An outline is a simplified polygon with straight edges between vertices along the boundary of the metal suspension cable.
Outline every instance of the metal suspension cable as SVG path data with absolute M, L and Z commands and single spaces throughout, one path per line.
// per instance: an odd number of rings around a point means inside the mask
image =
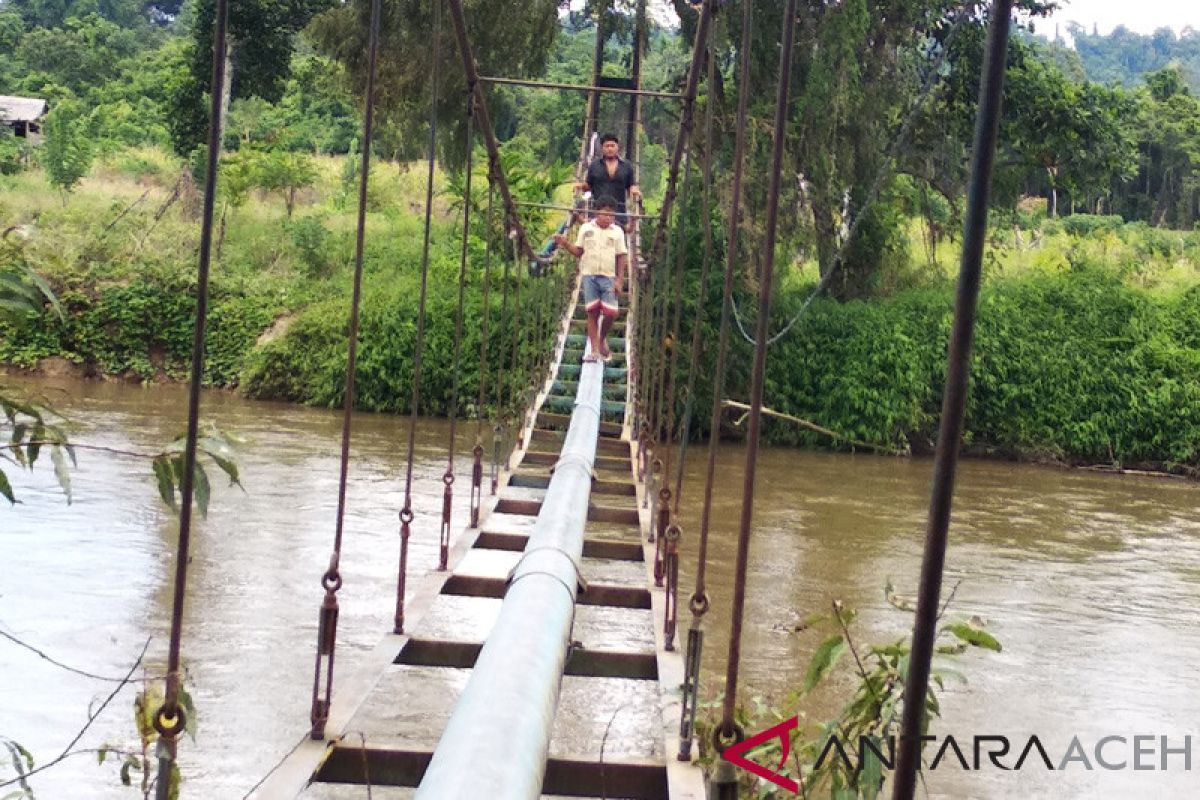
M 673 501 L 674 515 L 678 515 L 682 496 L 683 480 L 694 402 L 695 381 L 699 366 L 701 332 L 704 321 L 713 246 L 711 218 L 711 192 L 714 112 L 715 60 L 711 30 L 708 45 L 708 80 L 709 98 L 705 112 L 705 146 L 701 167 L 703 187 L 701 222 L 703 248 L 702 263 L 695 312 L 692 321 L 692 332 L 687 382 L 685 390 L 685 407 L 679 430 L 680 440 Z
M 650 252 L 650 263 L 654 262 L 665 241 L 666 227 L 675 197 L 675 189 L 680 163 L 690 135 L 693 119 L 694 107 L 702 61 L 703 49 L 702 43 L 707 41 L 707 34 L 711 21 L 715 0 L 703 0 L 699 15 L 693 46 L 692 61 L 690 66 L 682 104 L 680 126 L 668 171 L 667 188 L 660 211 L 660 218 L 655 230 Z
M 633 413 L 631 432 L 633 440 L 643 441 L 648 432 L 643 401 L 643 355 L 645 351 L 642 341 L 645 330 L 643 323 L 645 305 L 641 245 L 641 223 L 639 219 L 634 222 L 629 261 L 629 281 L 630 304 L 626 313 L 627 367 L 627 381 Z M 641 130 L 642 105 L 637 95 L 630 97 L 630 117 L 627 129 L 627 154 L 633 167 L 636 180 L 640 186 L 641 174 L 639 134 Z M 647 41 L 646 0 L 638 0 L 636 7 L 634 46 L 632 62 L 634 85 L 641 88 L 642 55 Z M 636 477 L 640 482 L 645 476 L 645 448 L 638 446 Z M 640 203 L 627 210 L 631 211 L 641 207 Z
M 505 207 L 507 224 L 516 234 L 517 245 L 520 252 L 531 261 L 535 257 L 522 224 L 501 167 L 498 143 L 496 139 L 469 39 L 461 0 L 448 0 L 454 29 L 468 84 L 478 96 L 476 107 L 478 127 L 482 134 L 488 154 L 490 172 L 494 175 Z M 435 0 L 435 5 L 440 5 L 440 0 Z
M 523 390 L 521 384 L 521 373 L 524 363 L 523 352 L 521 347 L 523 330 L 522 319 L 521 289 L 523 277 L 519 262 L 518 247 L 515 234 L 511 230 L 509 234 L 512 250 L 511 254 L 514 274 L 514 322 L 512 346 L 511 366 L 517 377 L 515 384 L 510 380 L 510 409 L 515 417 L 518 410 L 516 406 L 518 395 Z M 521 423 L 518 429 L 517 442 L 519 447 L 524 445 L 525 413 L 523 407 L 519 410 L 521 415 Z
M 678 233 L 670 340 L 671 344 L 666 377 L 666 438 L 664 450 L 665 456 L 661 486 L 659 490 L 659 518 L 661 569 L 666 588 L 664 608 L 664 648 L 669 651 L 674 649 L 674 638 L 676 625 L 678 600 L 678 547 L 681 530 L 673 522 L 670 481 L 672 448 L 670 439 L 674 434 L 677 383 L 676 379 L 683 300 L 683 289 L 687 249 L 687 212 L 692 171 L 690 148 L 685 155 L 683 187 L 677 222 Z
M 773 345 L 789 333 L 803 316 L 815 300 L 826 288 L 839 271 L 845 255 L 869 209 L 875 204 L 903 144 L 908 138 L 923 106 L 941 84 L 943 78 L 942 67 L 955 40 L 971 17 L 968 8 L 964 6 L 960 11 L 937 56 L 929 67 L 922 86 L 896 134 L 892 139 L 861 206 L 841 240 L 830 267 L 796 312 L 781 329 L 767 340 L 767 345 Z M 753 346 L 756 341 L 746 330 L 735 302 L 733 308 L 734 320 L 743 338 Z
M 904 693 L 901 736 L 892 800 L 911 800 L 915 790 L 932 655 L 937 634 L 938 617 L 959 446 L 961 442 L 970 374 L 970 357 L 981 277 L 982 258 L 986 235 L 988 203 L 1000 118 L 1012 0 L 994 0 L 980 89 L 972 159 L 972 173 L 952 333 L 950 337 L 947 372 L 934 467 L 934 475 L 909 664 Z
M 742 181 L 745 162 L 748 99 L 751 92 L 750 55 L 752 40 L 752 4 L 744 3 L 743 9 L 738 108 L 735 123 L 735 149 L 728 230 L 726 240 L 726 256 L 717 357 L 714 373 L 713 398 L 707 455 L 704 493 L 701 513 L 695 587 L 688 606 L 693 616 L 686 650 L 684 691 L 681 706 L 680 759 L 689 759 L 699 698 L 699 681 L 703 642 L 702 620 L 711 606 L 711 598 L 707 592 L 705 577 L 717 454 L 729 341 L 731 300 L 738 250 L 742 196 Z M 736 778 L 726 769 L 725 774 L 714 776 L 728 787 L 732 777 L 736 792 Z
M 463 221 L 454 345 L 452 388 L 449 411 L 450 417 L 447 466 L 443 476 L 443 504 L 439 543 L 439 570 L 447 569 L 451 530 L 455 453 L 461 368 L 461 358 L 467 263 L 470 234 L 470 217 L 473 164 L 472 157 L 474 105 L 474 87 L 469 85 L 466 115 L 466 140 Z
M 649 504 L 649 540 L 656 543 L 654 573 L 656 585 L 662 586 L 661 545 L 657 520 L 658 500 L 656 486 L 663 467 L 658 448 L 662 432 L 662 406 L 665 374 L 666 354 L 664 347 L 669 310 L 669 306 L 665 301 L 665 287 L 669 287 L 672 262 L 669 256 L 674 239 L 668 239 L 667 244 L 666 270 L 651 268 L 650 297 L 651 309 L 649 349 L 650 360 L 648 396 L 649 436 L 643 446 L 648 447 L 649 470 L 644 498 Z
M 228 0 L 217 0 L 216 6 L 208 145 L 197 282 L 197 295 L 188 401 L 188 418 L 180 486 L 179 533 L 177 544 L 170 637 L 164 699 L 154 715 L 153 724 L 159 734 L 157 794 L 159 800 L 166 800 L 170 790 L 171 776 L 176 764 L 178 734 L 186 728 L 186 715 L 179 703 L 182 630 L 188 568 L 198 434 L 200 397 L 203 379 L 204 349 L 215 196 L 220 149 L 221 113 L 221 87 L 224 82 L 227 40 Z
M 762 413 L 766 355 L 766 333 L 772 296 L 774 257 L 780 187 L 785 137 L 777 135 L 773 143 L 772 162 L 768 188 L 764 264 L 759 294 L 758 343 L 755 349 L 752 374 L 750 415 L 731 618 L 731 629 L 726 671 L 726 683 L 721 722 L 714 735 L 727 741 L 732 737 L 741 735 L 735 719 L 750 537 L 752 528 L 755 484 Z M 796 17 L 797 0 L 788 0 L 783 20 L 782 37 L 774 130 L 782 131 L 786 123 L 790 90 L 790 80 Z
M 487 382 L 488 365 L 491 269 L 492 236 L 494 220 L 493 213 L 493 187 L 489 180 L 485 234 L 484 279 L 482 298 L 483 314 L 480 336 L 478 379 L 476 407 L 477 422 L 473 458 L 471 509 L 471 527 L 478 527 L 482 494 L 483 460 L 483 427 Z
M 511 362 L 507 362 L 508 369 L 506 369 L 506 342 L 501 342 L 501 352 L 497 362 L 497 374 L 494 382 L 495 402 L 495 421 L 493 427 L 493 446 L 491 480 L 491 494 L 496 495 L 498 488 L 500 454 L 506 437 L 508 416 L 504 401 L 506 393 L 506 387 L 511 375 Z M 507 323 L 509 319 L 509 290 L 511 262 L 504 253 L 500 253 L 503 264 L 501 320 Z
M 400 550 L 394 630 L 396 634 L 404 634 L 404 620 L 408 546 L 414 514 L 412 508 L 412 491 L 416 435 L 421 391 L 422 361 L 425 329 L 432 218 L 432 206 L 437 138 L 437 108 L 439 100 L 440 78 L 441 1 L 435 0 L 433 4 L 433 47 L 431 67 L 431 98 L 427 155 L 427 180 L 417 327 L 414 350 L 409 427 L 408 431 L 404 505 L 400 513 Z
M 671 296 L 670 351 L 667 363 L 665 402 L 665 427 L 668 446 L 665 450 L 665 469 L 669 474 L 671 467 L 671 450 L 669 444 L 674 432 L 676 397 L 676 379 L 683 300 L 683 287 L 686 268 L 687 242 L 687 207 L 690 196 L 692 170 L 690 149 L 685 156 L 683 168 L 684 174 L 677 226 L 673 292 Z M 667 499 L 671 496 L 670 489 L 663 483 Z
M 695 378 L 699 368 L 700 334 L 704 321 L 712 253 L 711 216 L 711 179 L 713 140 L 713 108 L 715 100 L 715 56 L 710 28 L 708 47 L 708 68 L 707 83 L 709 95 L 705 111 L 705 135 L 702 168 L 703 193 L 701 219 L 703 235 L 703 257 L 695 312 L 693 317 L 688 376 L 685 392 L 685 407 L 679 430 L 679 450 L 673 499 L 673 520 L 667 534 L 671 563 L 667 565 L 671 611 L 666 632 L 669 641 L 674 638 L 678 604 L 678 549 L 683 533 L 679 517 L 686 457 L 690 434 Z M 689 760 L 695 725 L 696 700 L 698 696 L 699 672 L 702 638 L 698 617 L 693 613 L 693 621 L 688 631 L 685 653 L 685 667 L 682 691 L 679 760 Z
M 670 306 L 668 294 L 674 267 L 671 248 L 676 244 L 672 238 L 667 241 L 664 262 L 666 270 L 651 268 L 653 273 L 658 277 L 657 288 L 652 287 L 654 298 L 654 310 L 652 347 L 654 380 L 651 387 L 652 441 L 655 454 L 662 435 L 662 423 L 664 412 L 664 397 L 666 370 L 666 336 L 669 325 Z
M 339 611 L 337 592 L 341 589 L 340 559 L 343 536 L 355 386 L 365 238 L 367 194 L 369 182 L 370 158 L 374 129 L 374 97 L 377 69 L 381 0 L 373 0 L 369 25 L 368 79 L 364 107 L 364 130 L 357 215 L 354 275 L 350 313 L 337 506 L 334 545 L 328 568 L 321 579 L 325 594 L 319 613 L 318 638 L 310 718 L 312 724 L 310 735 L 314 740 L 323 738 L 331 702 L 337 626 Z
M 533 355 L 534 371 L 530 385 L 532 394 L 536 397 L 537 388 L 540 382 L 539 380 L 545 369 L 549 351 L 544 345 L 548 329 L 553 300 L 553 291 L 548 297 L 546 290 L 547 280 L 535 281 L 534 286 L 542 296 L 537 303 L 538 323 L 534 330 L 535 337 Z M 539 277 L 545 278 L 549 276 L 539 272 Z

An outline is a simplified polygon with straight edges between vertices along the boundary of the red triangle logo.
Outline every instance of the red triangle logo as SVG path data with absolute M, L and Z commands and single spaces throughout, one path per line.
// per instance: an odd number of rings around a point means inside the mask
M 785 777 L 777 771 L 772 771 L 743 757 L 744 753 L 774 739 L 779 739 L 781 744 L 781 759 L 778 769 L 782 770 L 790 751 L 790 732 L 798 727 L 798 717 L 795 716 L 778 724 L 726 749 L 722 754 L 723 758 L 736 766 L 746 770 L 794 794 L 799 794 L 799 784 L 795 781 Z

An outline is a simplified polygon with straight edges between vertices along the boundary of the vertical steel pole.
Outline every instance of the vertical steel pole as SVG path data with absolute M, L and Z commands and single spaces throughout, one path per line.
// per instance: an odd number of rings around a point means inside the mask
M 995 0 L 992 9 L 976 124 L 970 187 L 954 319 L 948 358 L 948 367 L 934 467 L 934 478 L 921 574 L 909 670 L 905 687 L 901 739 L 893 788 L 893 800 L 913 800 L 920 757 L 922 725 L 935 639 L 957 460 L 964 420 L 969 378 L 969 363 L 981 276 L 981 263 L 986 234 L 987 209 L 999 125 L 1012 0 Z

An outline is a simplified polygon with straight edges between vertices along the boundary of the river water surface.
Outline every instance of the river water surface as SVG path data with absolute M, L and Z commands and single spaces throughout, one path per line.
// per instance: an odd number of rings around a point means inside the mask
M 969 683 L 948 685 L 935 734 L 953 735 L 970 763 L 973 736 L 1006 735 L 1017 752 L 1036 734 L 1056 767 L 1077 735 L 1092 769 L 1078 760 L 1052 772 L 1035 756 L 1014 772 L 988 764 L 967 772 L 952 757 L 927 776 L 931 796 L 951 798 L 1188 798 L 1200 796 L 1200 517 L 1195 484 L 972 461 L 960 467 L 946 585 L 959 584 L 948 617 L 984 617 L 1004 652 L 972 651 L 952 661 Z M 212 510 L 195 528 L 182 651 L 199 716 L 196 739 L 181 743 L 186 798 L 240 798 L 307 732 L 320 578 L 332 548 L 341 414 L 207 393 L 202 417 L 238 439 L 244 493 L 215 478 Z M 915 594 L 932 462 L 766 449 L 761 458 L 739 695 L 778 700 L 802 682 L 809 657 L 827 629 L 793 630 L 799 621 L 839 600 L 860 613 L 853 635 L 861 647 L 907 636 L 912 617 L 885 603 L 883 587 L 889 579 L 900 594 Z M 123 676 L 149 638 L 148 670 L 160 672 L 166 655 L 177 519 L 162 506 L 145 463 L 98 451 L 81 451 L 69 506 L 45 464 L 30 473 L 10 473 L 22 504 L 0 508 L 0 629 L 72 667 L 106 676 Z M 407 420 L 359 414 L 355 425 L 343 562 L 337 677 L 346 677 L 392 622 Z M 114 685 L 66 671 L 0 638 L 0 736 L 18 740 L 43 764 L 61 752 Z M 182 388 L 7 379 L 46 396 L 73 421 L 76 442 L 145 451 L 159 448 L 183 428 L 186 399 Z M 708 578 L 713 608 L 706 617 L 705 694 L 714 695 L 723 679 L 743 450 L 723 446 Z M 412 576 L 433 569 L 448 432 L 446 421 L 422 419 L 418 434 L 414 536 L 409 554 Z M 115 768 L 86 753 L 64 761 L 31 781 L 39 798 L 130 798 L 141 793 L 120 786 Z M 133 743 L 132 690 L 126 687 L 92 726 L 78 747 Z M 802 709 L 819 722 L 854 688 L 851 674 L 843 670 Z M 460 425 L 455 530 L 464 523 L 474 423 Z M 693 585 L 697 512 L 684 511 L 683 588 Z M 691 448 L 684 505 L 699 499 L 703 448 Z M 1170 755 L 1162 770 L 1163 742 L 1180 749 L 1190 735 L 1194 771 L 1185 771 L 1183 754 Z M 1095 762 L 1095 745 L 1103 736 L 1121 736 L 1102 751 L 1111 771 Z

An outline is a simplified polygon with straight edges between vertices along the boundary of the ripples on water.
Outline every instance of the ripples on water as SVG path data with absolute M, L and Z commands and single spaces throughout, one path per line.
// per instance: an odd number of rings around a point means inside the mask
M 1194 736 L 1195 768 L 1200 771 L 1199 670 L 1200 526 L 1195 484 L 969 461 L 960 468 L 946 586 L 961 581 L 952 610 L 985 617 L 1005 648 L 1001 654 L 971 653 L 959 660 L 971 683 L 946 693 L 939 730 L 969 744 L 972 734 L 1006 734 L 1019 745 L 1036 733 L 1056 759 L 1076 733 L 1086 744 L 1105 734 Z M 328 561 L 335 512 L 340 413 L 245 401 L 215 392 L 204 397 L 204 417 L 244 441 L 238 455 L 247 493 L 215 485 L 210 519 L 198 522 L 190 571 L 183 652 L 199 711 L 198 739 L 181 744 L 186 797 L 238 798 L 307 731 L 320 575 Z M 777 697 L 799 684 L 821 631 L 786 633 L 787 626 L 839 599 L 860 611 L 860 642 L 890 641 L 907 635 L 911 618 L 884 603 L 883 584 L 890 578 L 901 594 L 915 594 L 932 462 L 767 449 L 760 463 L 742 675 L 745 696 Z M 148 636 L 154 668 L 165 659 L 176 521 L 160 504 L 146 465 L 85 451 L 73 477 L 75 502 L 67 507 L 47 467 L 13 477 L 23 505 L 0 509 L 0 626 L 66 662 L 99 673 L 122 675 Z M 336 681 L 343 681 L 392 621 L 407 420 L 363 414 L 357 417 L 345 534 Z M 0 733 L 20 740 L 43 762 L 57 753 L 86 721 L 88 704 L 110 690 L 0 641 Z M 1176 755 L 1172 772 L 1044 771 L 966 773 L 945 767 L 929 776 L 932 795 L 947 798 L 1194 797 L 1198 785 Z M 78 423 L 77 442 L 153 450 L 183 428 L 184 393 L 178 388 L 66 383 L 51 399 Z M 723 447 L 708 580 L 714 605 L 706 620 L 705 688 L 714 693 L 723 674 L 743 451 Z M 411 575 L 434 567 L 448 425 L 424 419 L 419 436 Z M 82 756 L 50 771 L 34 786 L 44 798 L 128 798 L 112 770 Z M 83 745 L 130 741 L 129 692 L 100 717 Z M 475 424 L 460 426 L 455 528 L 464 522 Z M 682 587 L 692 587 L 698 511 L 683 514 Z M 853 680 L 845 674 L 814 699 L 811 715 L 826 715 Z M 684 505 L 699 500 L 703 448 L 691 448 Z

